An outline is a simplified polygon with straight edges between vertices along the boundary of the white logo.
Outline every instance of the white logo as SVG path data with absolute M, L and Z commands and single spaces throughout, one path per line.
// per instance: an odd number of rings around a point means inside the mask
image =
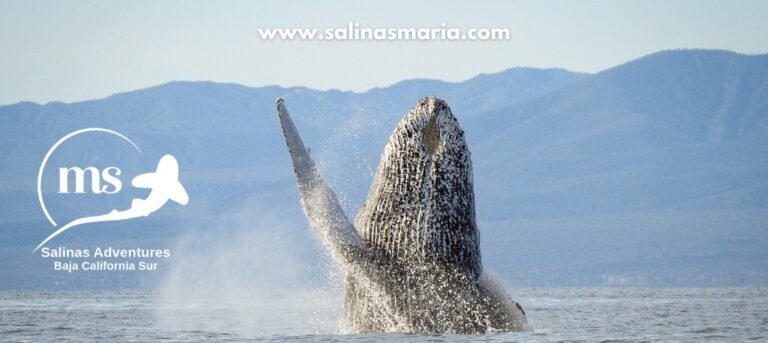
M 175 157 L 166 153 L 159 161 L 155 171 L 141 174 L 133 178 L 131 183 L 134 187 L 152 190 L 145 199 L 133 199 L 130 208 L 123 210 L 114 209 L 105 214 L 84 217 L 73 220 L 55 231 L 40 243 L 32 252 L 36 251 L 52 239 L 63 232 L 75 226 L 91 223 L 125 220 L 148 216 L 161 208 L 170 200 L 185 206 L 189 200 L 188 194 L 178 179 L 179 175 L 178 163 Z M 120 192 L 122 188 L 122 182 L 118 177 L 122 172 L 118 167 L 110 166 L 100 171 L 95 167 L 79 167 L 59 168 L 59 194 L 69 194 L 69 177 L 74 174 L 75 180 L 74 193 L 85 193 L 85 177 L 87 172 L 90 177 L 91 183 L 91 191 L 95 194 L 114 194 Z M 63 137 L 52 146 L 44 157 L 39 170 L 37 182 L 37 192 L 40 205 L 46 217 L 53 226 L 58 226 L 50 214 L 45 204 L 42 192 L 42 184 L 43 172 L 48 161 L 53 152 L 63 143 L 74 136 L 90 132 L 102 132 L 114 135 L 130 143 L 137 151 L 142 152 L 132 141 L 123 135 L 112 130 L 101 128 L 87 128 L 72 132 Z M 102 179 L 106 184 L 102 185 Z

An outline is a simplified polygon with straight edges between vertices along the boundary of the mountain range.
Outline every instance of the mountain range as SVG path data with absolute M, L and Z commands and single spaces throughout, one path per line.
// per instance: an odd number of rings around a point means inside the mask
M 514 68 L 461 81 L 408 80 L 362 93 L 278 86 L 256 87 L 208 82 L 174 82 L 86 102 L 40 104 L 25 102 L 0 107 L 0 288 L 74 288 L 157 287 L 167 276 L 210 270 L 209 262 L 227 260 L 229 266 L 217 275 L 226 278 L 225 270 L 247 270 L 251 281 L 267 287 L 272 279 L 301 286 L 327 280 L 327 260 L 303 217 L 290 164 L 273 104 L 278 96 L 284 98 L 323 175 L 339 195 L 350 218 L 365 199 L 384 144 L 398 120 L 424 95 L 445 98 L 465 131 L 473 159 L 477 210 L 484 264 L 510 286 L 735 286 L 768 284 L 768 55 L 745 55 L 727 51 L 677 50 L 654 53 L 592 75 L 557 69 Z M 53 143 L 68 133 L 84 127 L 105 127 L 126 135 L 142 149 L 140 155 L 124 142 L 98 135 L 83 136 L 51 157 L 50 165 L 120 166 L 125 175 L 153 169 L 162 154 L 171 153 L 180 161 L 180 179 L 190 195 L 189 206 L 170 206 L 145 219 L 79 228 L 55 238 L 65 246 L 174 246 L 174 256 L 165 271 L 150 273 L 52 273 L 49 261 L 30 251 L 53 230 L 39 207 L 35 186 L 41 160 Z M 143 196 L 139 189 L 112 195 L 56 195 L 54 169 L 45 174 L 43 186 L 51 214 L 65 222 L 90 212 L 126 207 L 131 198 Z M 277 272 L 274 266 L 291 261 Z

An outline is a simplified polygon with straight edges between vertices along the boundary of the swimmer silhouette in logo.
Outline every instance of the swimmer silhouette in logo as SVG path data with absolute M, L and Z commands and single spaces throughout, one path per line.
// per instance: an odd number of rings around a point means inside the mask
M 51 239 L 63 232 L 75 226 L 92 223 L 124 220 L 148 216 L 161 208 L 170 200 L 183 205 L 188 203 L 189 197 L 182 184 L 178 180 L 179 172 L 178 163 L 174 156 L 167 154 L 160 159 L 155 172 L 141 174 L 133 178 L 131 183 L 134 187 L 150 189 L 149 195 L 144 199 L 133 199 L 129 209 L 121 211 L 115 209 L 106 214 L 79 218 L 61 227 L 49 236 L 32 251 L 36 251 Z

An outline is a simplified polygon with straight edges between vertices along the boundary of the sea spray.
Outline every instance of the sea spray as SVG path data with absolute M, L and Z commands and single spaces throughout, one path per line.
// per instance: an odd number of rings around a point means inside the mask
M 234 212 L 212 214 L 191 219 L 185 236 L 179 238 L 173 248 L 174 258 L 160 291 L 160 305 L 156 313 L 158 325 L 173 330 L 200 330 L 214 332 L 235 332 L 250 335 L 288 334 L 285 328 L 301 328 L 306 333 L 339 333 L 340 289 L 329 285 L 326 272 L 327 263 L 304 224 L 290 218 L 302 219 L 298 209 L 277 208 L 267 199 L 255 196 L 244 201 L 242 208 Z

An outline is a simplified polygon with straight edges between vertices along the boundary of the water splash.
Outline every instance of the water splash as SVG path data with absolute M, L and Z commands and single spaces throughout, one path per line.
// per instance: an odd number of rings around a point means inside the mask
M 188 225 L 189 233 L 177 241 L 173 250 L 173 261 L 159 292 L 159 306 L 156 312 L 157 325 L 174 331 L 197 330 L 215 333 L 236 333 L 251 336 L 289 334 L 298 332 L 316 334 L 338 333 L 340 329 L 340 287 L 326 276 L 329 266 L 326 260 L 317 260 L 316 244 L 305 226 L 279 216 L 286 211 L 277 209 L 264 199 L 253 198 L 244 202 L 242 210 L 228 214 L 201 216 Z

